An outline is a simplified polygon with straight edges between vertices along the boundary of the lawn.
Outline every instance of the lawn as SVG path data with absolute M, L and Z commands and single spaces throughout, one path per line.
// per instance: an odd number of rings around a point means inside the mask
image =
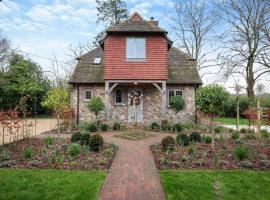
M 253 171 L 185 171 L 160 171 L 161 180 L 167 200 L 212 200 L 212 199 L 235 200 L 243 199 L 248 200 L 268 200 L 270 196 L 270 171 L 259 172 Z
M 45 200 L 86 200 L 84 199 L 91 200 L 97 199 L 98 193 L 101 186 L 105 178 L 106 173 L 101 171 L 74 171 L 52 170 L 36 170 L 14 169 L 0 169 L 0 200 L 36 200 L 40 199 Z
M 217 118 L 216 121 L 221 123 L 225 125 L 236 125 L 236 118 L 220 117 L 221 118 Z M 244 118 L 240 118 L 239 121 L 239 125 L 248 125 L 248 120 Z

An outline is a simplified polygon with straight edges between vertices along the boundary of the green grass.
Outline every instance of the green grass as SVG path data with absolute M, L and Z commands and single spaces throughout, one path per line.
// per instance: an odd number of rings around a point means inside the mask
M 216 121 L 221 123 L 225 125 L 236 125 L 236 118 L 231 118 L 223 117 L 219 117 L 221 118 L 217 118 Z M 240 118 L 239 123 L 239 125 L 248 125 L 248 120 L 244 118 Z
M 210 200 L 219 199 L 219 198 L 216 198 L 218 193 L 220 193 L 221 197 L 220 199 L 224 200 L 269 200 L 270 194 L 270 171 L 263 172 L 247 171 L 212 171 L 214 172 L 206 171 L 161 171 L 160 173 L 162 185 L 163 185 L 164 191 L 168 200 Z M 218 182 L 220 186 L 218 190 L 214 188 L 213 183 Z
M 53 170 L 44 170 L 8 169 L 0 169 L 0 200 L 40 200 L 38 199 L 47 200 L 86 200 L 84 199 L 91 200 L 97 199 L 98 193 L 101 186 L 105 178 L 106 173 L 101 171 L 75 171 Z

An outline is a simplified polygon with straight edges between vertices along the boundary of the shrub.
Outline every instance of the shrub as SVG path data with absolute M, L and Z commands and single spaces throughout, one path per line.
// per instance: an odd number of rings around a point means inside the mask
M 178 134 L 176 138 L 176 141 L 179 146 L 188 146 L 189 144 L 189 139 L 188 135 L 184 134 Z
M 234 131 L 231 135 L 231 139 L 236 140 L 238 140 L 240 137 L 239 133 L 236 131 Z
M 215 133 L 220 133 L 225 129 L 221 126 L 218 126 L 214 128 Z
M 159 124 L 155 122 L 154 121 L 151 125 L 151 129 L 154 130 L 159 130 L 160 128 Z
M 72 134 L 71 138 L 71 142 L 75 143 L 76 142 L 80 141 L 82 136 L 83 135 L 79 132 L 75 132 L 77 133 Z
M 249 151 L 250 150 L 245 147 L 239 146 L 235 148 L 233 152 L 233 153 L 239 160 L 243 160 L 248 158 L 250 153 Z
M 172 128 L 171 124 L 167 123 L 163 123 L 161 126 L 161 129 L 164 131 L 171 131 L 172 129 Z
M 49 136 L 45 138 L 44 141 L 45 145 L 50 146 L 48 145 L 52 145 L 54 141 L 54 138 L 53 138 Z
M 69 152 L 71 156 L 76 156 L 80 154 L 81 150 L 81 146 L 79 144 L 75 143 L 73 143 L 70 147 Z
M 104 142 L 103 137 L 97 134 L 96 134 L 92 136 L 90 142 L 90 148 L 94 151 L 99 151 L 102 147 Z
M 91 138 L 90 134 L 83 134 L 81 137 L 80 141 L 81 145 L 89 145 L 90 143 Z
M 245 134 L 245 139 L 250 140 L 255 140 L 256 138 L 257 137 L 253 134 L 247 134 L 246 136 Z
M 173 137 L 169 136 L 168 136 L 164 138 L 163 138 L 161 142 L 162 148 L 164 151 L 171 150 L 173 150 L 175 146 L 175 141 Z
M 191 155 L 195 155 L 197 152 L 197 147 L 193 145 L 190 145 L 188 148 L 188 154 Z
M 23 157 L 29 159 L 31 159 L 33 157 L 34 153 L 34 149 L 30 146 L 29 146 L 25 148 L 24 147 L 23 153 Z
M 178 112 L 184 109 L 185 103 L 182 97 L 183 96 L 177 95 L 175 96 L 170 97 L 169 102 L 170 108 L 174 109 L 177 113 Z
M 241 128 L 240 131 L 242 133 L 247 133 L 247 129 L 245 128 Z
M 228 129 L 229 133 L 231 133 L 235 130 L 231 128 L 230 128 Z
M 97 131 L 97 127 L 94 123 L 90 123 L 89 126 L 89 131 L 92 132 L 96 132 Z
M 265 138 L 269 138 L 270 133 L 266 130 L 261 130 L 261 137 Z
M 85 123 L 81 123 L 78 125 L 78 129 L 81 131 L 79 132 L 88 132 L 90 129 L 90 123 L 84 122 Z
M 100 126 L 100 130 L 103 131 L 107 131 L 109 129 L 109 125 L 105 124 L 101 124 Z
M 204 140 L 206 144 L 211 144 L 212 142 L 212 137 L 208 136 L 206 136 L 205 135 Z
M 183 129 L 181 124 L 179 123 L 175 124 L 173 127 L 173 131 L 176 132 L 181 132 Z
M 197 132 L 192 132 L 189 137 L 191 143 L 192 142 L 196 142 L 194 143 L 198 142 L 201 142 L 201 135 Z
M 121 126 L 119 123 L 114 123 L 113 126 L 113 130 L 120 130 Z
M 182 128 L 189 130 L 189 129 L 193 128 L 193 124 L 191 123 L 183 123 L 182 126 Z

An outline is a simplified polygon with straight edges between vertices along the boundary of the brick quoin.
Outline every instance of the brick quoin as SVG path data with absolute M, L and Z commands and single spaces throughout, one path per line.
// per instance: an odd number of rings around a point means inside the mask
M 104 80 L 125 80 L 130 79 L 139 80 L 166 80 L 167 78 L 168 43 L 167 39 L 161 35 L 131 35 L 133 36 L 144 37 L 146 40 L 146 60 L 143 62 L 126 61 L 126 38 L 130 36 L 126 35 L 110 35 L 105 39 L 104 44 Z

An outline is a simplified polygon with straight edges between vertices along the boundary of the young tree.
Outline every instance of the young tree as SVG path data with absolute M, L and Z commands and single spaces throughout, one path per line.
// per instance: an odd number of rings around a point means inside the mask
M 175 110 L 177 112 L 178 112 L 184 109 L 185 103 L 182 97 L 182 96 L 177 95 L 175 96 L 170 97 L 169 103 L 170 107 L 171 108 Z
M 214 121 L 215 118 L 223 114 L 226 106 L 229 100 L 229 93 L 221 86 L 213 84 L 214 85 L 210 85 L 200 88 L 198 91 L 196 95 L 196 102 L 198 109 L 199 110 L 204 113 L 210 116 L 211 127 L 211 131 L 213 139 L 212 147 L 214 148 L 215 142 Z
M 53 88 L 48 91 L 42 103 L 42 107 L 43 106 L 54 111 L 56 114 L 57 118 L 58 136 L 58 141 L 59 147 L 60 149 L 60 144 L 61 124 L 60 120 L 61 112 L 66 108 L 69 106 L 69 94 L 67 90 L 62 86 L 58 86 L 58 87 Z
M 97 124 L 98 119 L 97 121 L 98 115 L 99 113 L 104 110 L 104 104 L 101 98 L 99 97 L 94 97 L 89 101 L 88 105 L 87 105 L 90 112 L 94 112 L 95 116 L 95 120 L 96 124 Z
M 211 67 L 209 58 L 206 57 L 206 46 L 211 45 L 212 38 L 216 27 L 218 22 L 218 16 L 211 7 L 205 1 L 195 0 L 175 0 L 173 9 L 172 13 L 169 17 L 172 23 L 172 27 L 179 41 L 182 48 L 194 59 L 198 70 L 200 71 L 205 68 Z
M 224 0 L 219 4 L 220 11 L 220 15 L 228 29 L 225 30 L 223 43 L 224 51 L 225 52 L 221 58 L 221 63 L 224 63 L 223 67 L 225 77 L 228 77 L 232 74 L 236 74 L 241 76 L 245 79 L 247 86 L 247 93 L 251 103 L 254 99 L 254 86 L 260 77 L 270 71 L 266 66 L 258 64 L 262 53 L 269 47 L 264 42 L 265 37 L 262 31 L 267 22 L 267 14 L 269 7 L 267 5 L 265 0 Z
M 0 73 L 4 73 L 6 71 L 6 67 L 8 62 L 8 60 L 10 53 L 11 48 L 10 47 L 10 43 L 8 39 L 4 37 L 0 34 Z

